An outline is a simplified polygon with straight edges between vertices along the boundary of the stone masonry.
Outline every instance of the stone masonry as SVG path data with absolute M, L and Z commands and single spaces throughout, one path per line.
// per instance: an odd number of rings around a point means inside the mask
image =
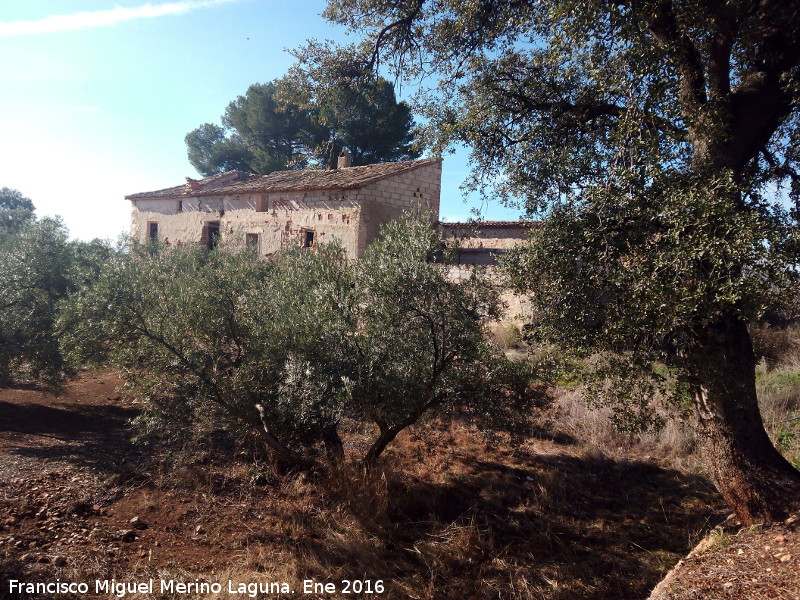
M 165 189 L 128 195 L 126 199 L 132 202 L 131 237 L 141 243 L 154 238 L 168 245 L 195 244 L 211 248 L 218 243 L 235 246 L 248 245 L 261 256 L 269 257 L 285 245 L 311 246 L 338 239 L 351 259 L 358 258 L 377 235 L 381 226 L 408 210 L 426 210 L 438 217 L 440 196 L 441 160 L 429 159 L 346 168 L 329 171 L 284 171 L 263 175 L 229 172 L 196 180 L 188 178 L 186 184 Z

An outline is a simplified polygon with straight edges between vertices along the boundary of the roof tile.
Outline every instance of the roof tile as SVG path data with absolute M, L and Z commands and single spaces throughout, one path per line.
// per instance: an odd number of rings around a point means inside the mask
M 264 175 L 255 175 L 234 171 L 218 174 L 198 180 L 187 178 L 187 184 L 154 191 L 137 193 L 126 196 L 128 200 L 152 198 L 181 198 L 216 195 L 324 190 L 357 189 L 374 182 L 428 165 L 438 163 L 441 159 L 427 159 L 425 160 L 385 163 L 331 170 L 296 170 L 278 171 Z

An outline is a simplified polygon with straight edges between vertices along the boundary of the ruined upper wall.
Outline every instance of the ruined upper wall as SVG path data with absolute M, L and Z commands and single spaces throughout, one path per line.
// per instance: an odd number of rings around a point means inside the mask
M 530 221 L 487 221 L 472 223 L 440 223 L 438 227 L 444 240 L 453 240 L 462 248 L 482 248 L 504 250 L 511 248 L 527 239 L 531 228 L 536 226 L 538 222 Z
M 438 219 L 440 202 L 442 162 L 438 161 L 428 161 L 414 169 L 400 173 L 394 176 L 374 182 L 365 186 L 361 190 L 365 199 L 390 208 L 388 212 L 393 214 L 397 211 L 390 209 L 409 210 L 426 210 L 432 213 L 434 219 Z

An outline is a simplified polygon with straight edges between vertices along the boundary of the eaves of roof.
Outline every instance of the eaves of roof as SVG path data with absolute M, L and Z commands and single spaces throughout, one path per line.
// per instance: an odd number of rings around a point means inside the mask
M 297 170 L 279 171 L 263 175 L 256 175 L 234 172 L 223 173 L 195 181 L 187 178 L 187 184 L 149 192 L 141 192 L 125 196 L 126 200 L 169 198 L 186 198 L 202 196 L 256 193 L 293 192 L 358 189 L 375 182 L 429 165 L 439 163 L 442 159 L 425 159 L 425 160 L 385 163 L 332 170 Z M 225 181 L 221 181 L 221 177 L 228 177 Z

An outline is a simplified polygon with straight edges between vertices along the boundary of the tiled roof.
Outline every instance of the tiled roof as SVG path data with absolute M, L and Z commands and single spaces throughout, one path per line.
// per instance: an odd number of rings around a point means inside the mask
M 264 175 L 255 175 L 234 171 L 219 174 L 198 180 L 187 179 L 187 184 L 155 191 L 137 193 L 126 196 L 128 200 L 151 198 L 183 198 L 212 195 L 251 193 L 357 189 L 374 182 L 428 165 L 438 163 L 441 159 L 427 159 L 425 160 L 385 163 L 332 170 L 295 170 L 279 171 Z
M 439 226 L 445 229 L 476 230 L 495 228 L 531 228 L 539 225 L 540 221 L 526 220 L 520 220 L 516 221 L 485 221 L 463 222 L 439 222 Z

